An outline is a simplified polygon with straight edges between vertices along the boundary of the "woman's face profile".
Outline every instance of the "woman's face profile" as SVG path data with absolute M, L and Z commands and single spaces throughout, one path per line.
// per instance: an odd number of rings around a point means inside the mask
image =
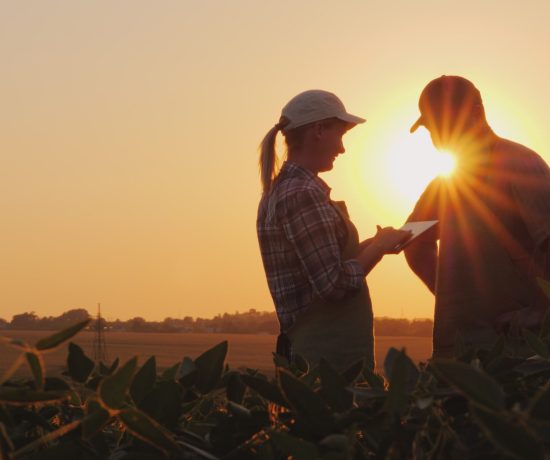
M 345 152 L 345 148 L 343 144 L 343 135 L 349 130 L 349 125 L 344 122 L 335 121 L 333 122 L 325 123 L 321 126 L 319 134 L 319 148 L 317 149 L 318 167 L 319 172 L 329 171 L 333 168 L 333 164 L 337 156 Z

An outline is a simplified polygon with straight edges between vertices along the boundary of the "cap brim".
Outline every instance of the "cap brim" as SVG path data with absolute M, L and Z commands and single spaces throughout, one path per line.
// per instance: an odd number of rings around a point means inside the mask
M 422 117 L 423 116 L 419 117 L 417 121 L 410 127 L 410 133 L 414 133 L 419 127 L 423 125 L 423 122 Z
M 338 114 L 337 118 L 354 125 L 360 124 L 365 122 L 367 120 L 365 119 L 348 113 L 344 113 L 339 115 Z

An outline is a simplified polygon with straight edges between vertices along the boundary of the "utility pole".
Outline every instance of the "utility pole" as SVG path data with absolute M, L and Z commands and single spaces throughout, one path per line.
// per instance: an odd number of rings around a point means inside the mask
M 97 315 L 95 332 L 93 342 L 93 354 L 94 360 L 96 364 L 103 363 L 107 363 L 108 356 L 107 353 L 103 320 L 101 316 L 100 303 L 98 303 L 97 311 Z

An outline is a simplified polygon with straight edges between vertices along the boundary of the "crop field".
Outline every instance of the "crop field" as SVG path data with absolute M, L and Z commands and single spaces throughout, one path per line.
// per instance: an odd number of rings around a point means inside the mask
M 537 460 L 547 459 L 550 388 L 550 314 L 538 333 L 523 330 L 524 344 L 503 335 L 490 351 L 478 353 L 474 362 L 471 348 L 460 350 L 456 360 L 432 360 L 429 366 L 416 367 L 413 361 L 424 361 L 430 354 L 430 340 L 426 337 L 380 336 L 377 341 L 377 358 L 380 366 L 389 346 L 408 349 L 410 356 L 395 350 L 388 354 L 392 371 L 385 379 L 356 367 L 349 373 L 339 374 L 328 364 L 321 362 L 317 373 L 305 372 L 301 367 L 281 365 L 276 379 L 265 379 L 274 375 L 271 353 L 275 340 L 275 335 L 132 333 L 108 333 L 108 342 L 112 360 L 118 354 L 123 362 L 114 373 L 97 367 L 83 352 L 92 353 L 93 331 L 75 335 L 87 322 L 78 323 L 56 334 L 12 331 L 9 335 L 37 344 L 26 356 L 32 368 L 32 377 L 23 365 L 17 377 L 0 385 L 1 416 L 0 448 L 10 459 L 35 458 L 141 458 L 187 458 L 191 459 L 218 458 L 294 458 L 304 460 L 324 458 L 348 458 L 351 451 L 359 458 L 433 458 L 451 458 L 457 451 L 460 458 L 521 458 Z M 9 373 L 25 360 L 3 342 L 0 363 Z M 183 355 L 196 359 L 183 361 L 181 376 L 161 370 L 180 362 Z M 63 374 L 67 342 L 72 337 L 81 345 L 70 345 L 70 364 Z M 246 366 L 257 368 L 265 375 L 255 375 L 241 369 Z M 63 342 L 63 346 L 51 353 L 43 353 Z M 57 378 L 43 380 L 45 369 L 48 376 Z M 149 358 L 157 355 L 158 366 Z
M 272 355 L 277 337 L 273 335 L 251 334 L 197 333 L 146 333 L 124 332 L 107 332 L 106 337 L 108 356 L 110 361 L 117 357 L 123 362 L 137 355 L 140 363 L 144 363 L 147 358 L 154 355 L 160 369 L 169 367 L 187 356 L 194 358 L 214 345 L 224 340 L 229 341 L 228 362 L 232 368 L 242 368 L 246 367 L 258 369 L 265 373 L 271 374 L 273 370 Z M 376 338 L 376 355 L 377 365 L 381 367 L 388 348 L 392 346 L 399 349 L 405 347 L 407 354 L 416 362 L 425 361 L 431 356 L 431 337 L 400 337 L 382 336 Z M 67 355 L 67 345 L 63 344 L 59 349 L 44 355 L 48 375 L 57 375 L 64 369 Z M 0 335 L 25 340 L 32 344 L 51 333 L 46 331 L 1 331 Z M 88 355 L 93 358 L 93 332 L 83 331 L 73 338 L 74 342 L 81 346 Z M 3 345 L 0 349 L 0 372 L 4 371 L 16 358 L 20 351 Z M 21 367 L 19 375 L 27 374 L 27 365 Z

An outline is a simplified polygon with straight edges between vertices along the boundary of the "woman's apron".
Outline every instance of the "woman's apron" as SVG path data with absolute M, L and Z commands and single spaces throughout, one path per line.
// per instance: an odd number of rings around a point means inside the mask
M 316 296 L 306 310 L 298 316 L 294 324 L 287 333 L 291 344 L 292 354 L 298 354 L 305 358 L 311 365 L 317 365 L 321 357 L 328 361 L 337 371 L 344 371 L 357 362 L 364 359 L 364 365 L 374 369 L 374 363 L 373 313 L 371 301 L 366 281 L 358 293 L 337 302 L 326 302 Z M 331 202 L 333 206 L 346 224 L 348 237 L 341 254 L 342 260 L 354 259 L 359 252 L 359 239 L 357 230 L 349 218 L 344 202 Z

